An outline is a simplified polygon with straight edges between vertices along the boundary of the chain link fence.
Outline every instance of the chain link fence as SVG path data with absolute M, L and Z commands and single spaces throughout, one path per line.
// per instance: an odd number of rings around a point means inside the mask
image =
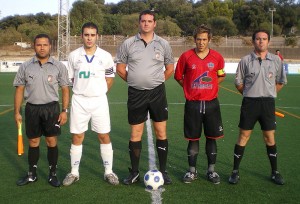
M 250 53 L 253 49 L 251 42 L 251 37 L 233 37 L 229 38 L 225 37 L 212 38 L 214 39 L 210 43 L 210 47 L 216 50 L 222 54 L 224 58 L 229 59 L 239 59 L 244 56 Z M 285 60 L 300 60 L 300 40 L 298 36 L 297 40 L 297 44 L 293 47 L 285 45 L 285 37 L 275 37 L 271 39 L 269 51 L 273 53 L 278 49 L 279 49 Z M 177 58 L 185 51 L 194 47 L 195 45 L 192 37 L 161 36 L 169 42 L 172 48 L 173 52 L 175 58 Z M 109 52 L 115 57 L 118 47 L 130 36 L 108 35 L 100 35 L 99 38 L 98 45 L 105 50 Z M 7 46 L 4 47 L 0 45 L 0 57 L 10 55 L 21 56 L 33 53 L 33 49 L 27 49 L 19 47 L 12 45 L 15 49 L 12 50 Z M 71 51 L 83 45 L 80 36 L 71 36 L 70 39 L 70 49 Z M 55 56 L 57 55 L 57 42 L 55 39 L 52 43 L 52 55 Z
M 233 59 L 239 59 L 244 56 L 248 54 L 254 49 L 251 43 L 251 37 L 237 37 L 229 38 L 223 37 L 217 41 L 213 40 L 210 44 L 211 48 L 216 50 L 222 54 L 224 58 Z M 281 37 L 275 37 L 271 39 L 269 51 L 273 53 L 278 49 L 280 50 L 282 55 L 287 59 L 291 59 L 300 60 L 300 39 L 295 47 L 285 46 L 285 38 Z M 175 58 L 177 58 L 185 51 L 194 47 L 195 46 L 194 42 L 193 37 L 161 36 L 169 42 L 172 48 L 173 52 Z M 118 47 L 130 36 L 124 36 L 112 35 L 108 36 L 104 35 L 100 35 L 99 38 L 98 45 L 109 52 L 115 57 Z M 70 42 L 70 50 L 74 50 L 80 46 L 82 46 L 81 41 L 81 36 L 71 37 Z

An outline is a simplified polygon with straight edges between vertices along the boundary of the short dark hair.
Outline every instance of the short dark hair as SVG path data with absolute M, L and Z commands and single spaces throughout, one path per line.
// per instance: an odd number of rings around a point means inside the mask
M 139 22 L 141 20 L 141 16 L 144 15 L 148 15 L 146 14 L 151 15 L 153 16 L 153 20 L 156 21 L 155 12 L 152 10 L 147 9 L 149 10 L 145 10 L 141 12 L 140 11 L 139 18 Z
M 266 33 L 268 36 L 268 41 L 270 41 L 270 35 L 269 31 L 262 29 L 258 29 L 260 30 L 256 30 L 253 34 L 252 37 L 252 41 L 254 41 L 256 37 L 256 34 L 260 32 Z
M 34 40 L 34 44 L 35 44 L 37 39 L 42 38 L 47 38 L 49 42 L 49 44 L 51 44 L 51 40 L 49 36 L 50 35 L 44 34 L 39 34 L 35 36 Z
M 193 35 L 194 39 L 196 39 L 198 34 L 207 33 L 208 35 L 208 37 L 209 41 L 212 37 L 211 29 L 204 24 L 201 25 L 194 30 Z
M 81 30 L 81 33 L 83 33 L 85 28 L 92 28 L 96 29 L 96 33 L 98 34 L 98 28 L 96 24 L 92 22 L 86 22 L 88 23 L 84 23 Z
M 276 52 L 279 52 L 281 50 L 277 49 Z

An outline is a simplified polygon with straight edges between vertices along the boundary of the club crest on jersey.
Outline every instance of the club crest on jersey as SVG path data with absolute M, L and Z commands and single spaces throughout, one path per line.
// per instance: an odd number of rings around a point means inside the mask
M 158 52 L 155 53 L 155 58 L 158 60 L 160 57 L 160 53 Z
M 48 75 L 48 79 L 47 77 L 48 82 L 52 82 L 53 80 L 53 76 L 52 75 Z
M 273 76 L 273 73 L 271 72 L 269 72 L 268 76 L 270 80 Z
M 210 62 L 207 64 L 208 69 L 211 71 L 214 69 L 214 63 Z
M 194 80 L 191 85 L 192 87 L 192 89 L 212 89 L 212 84 L 210 84 L 208 83 L 212 81 L 212 78 L 208 76 L 208 71 L 205 72 Z
M 197 65 L 196 67 L 196 64 L 192 64 L 192 68 L 191 66 L 192 69 L 196 69 Z

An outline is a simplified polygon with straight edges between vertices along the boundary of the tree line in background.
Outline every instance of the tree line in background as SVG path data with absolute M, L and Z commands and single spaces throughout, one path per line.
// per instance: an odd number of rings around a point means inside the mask
M 295 36 L 300 34 L 300 1 L 296 2 L 293 0 L 226 0 L 222 1 L 218 0 L 204 0 L 200 1 L 186 0 L 123 0 L 116 4 L 112 3 L 106 5 L 104 0 L 84 0 L 74 2 L 70 11 L 70 32 L 72 36 L 81 34 L 81 25 L 89 20 L 95 23 L 99 26 L 99 33 L 103 35 L 116 35 L 131 36 L 136 34 L 138 30 L 138 16 L 140 11 L 147 9 L 153 9 L 157 14 L 157 24 L 156 33 L 163 36 L 191 36 L 195 27 L 205 23 L 213 29 L 213 36 L 237 36 L 235 35 L 247 36 L 251 35 L 254 30 L 261 28 L 271 31 L 273 27 L 273 35 L 276 36 Z M 10 16 L 3 18 L 0 22 L 0 44 L 10 44 L 17 41 L 32 41 L 35 35 L 39 33 L 46 33 L 50 35 L 52 39 L 57 40 L 58 16 L 42 12 L 35 14 Z M 272 15 L 273 17 L 273 26 L 272 25 Z M 273 10 L 273 13 L 269 10 Z

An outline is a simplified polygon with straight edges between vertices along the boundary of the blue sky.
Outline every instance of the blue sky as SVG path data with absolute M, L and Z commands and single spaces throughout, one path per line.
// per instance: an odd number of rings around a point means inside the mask
M 58 4 L 59 0 L 0 0 L 0 11 L 1 11 L 0 15 L 0 19 L 1 19 L 8 16 L 18 15 L 35 14 L 41 12 L 53 14 L 57 14 L 58 12 Z M 120 0 L 105 0 L 105 3 L 116 3 L 120 2 Z M 78 0 L 69 0 L 69 6 L 71 7 L 73 3 Z

